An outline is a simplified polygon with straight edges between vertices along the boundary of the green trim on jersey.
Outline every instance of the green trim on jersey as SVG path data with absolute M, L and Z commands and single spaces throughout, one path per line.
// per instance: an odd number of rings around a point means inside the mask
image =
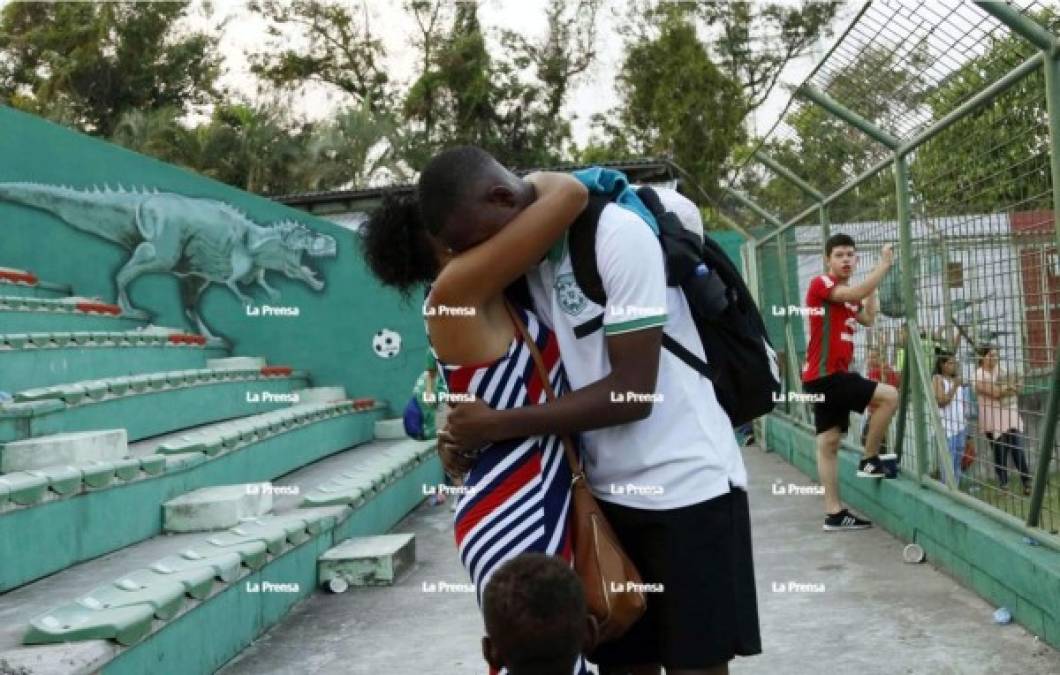
M 567 251 L 567 231 L 565 230 L 563 234 L 553 245 L 547 252 L 547 258 L 550 262 L 558 264 L 562 261 Z
M 653 316 L 640 318 L 628 321 L 605 325 L 604 329 L 606 335 L 612 335 L 629 332 L 651 327 L 664 326 L 667 320 L 667 314 Z
M 819 360 L 819 372 L 818 377 L 823 377 L 827 375 L 827 363 L 829 356 L 831 335 L 830 326 L 832 318 L 831 303 L 826 301 L 824 305 L 825 311 L 822 324 L 821 349 Z

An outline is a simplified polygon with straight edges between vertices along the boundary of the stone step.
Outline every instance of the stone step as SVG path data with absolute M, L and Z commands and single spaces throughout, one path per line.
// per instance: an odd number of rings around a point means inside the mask
M 108 663 L 123 655 L 126 663 L 165 664 L 160 673 L 213 673 L 256 637 L 284 617 L 285 612 L 316 589 L 318 558 L 321 552 L 356 534 L 387 532 L 422 500 L 419 484 L 441 479 L 437 462 L 421 466 L 377 496 L 378 505 L 370 507 L 299 508 L 297 500 L 277 496 L 274 515 L 248 520 L 234 528 L 219 533 L 178 533 L 152 537 L 105 556 L 97 557 L 11 591 L 0 596 L 0 671 L 31 675 L 107 672 Z M 301 493 L 353 459 L 362 461 L 392 444 L 373 441 L 317 461 L 275 481 L 274 488 Z M 237 630 L 218 630 L 218 626 L 241 628 Z M 209 650 L 192 647 L 209 643 Z
M 208 359 L 227 354 L 223 340 L 215 339 L 202 343 L 174 338 L 169 335 L 146 331 L 91 331 L 0 334 L 0 370 L 3 374 L 3 387 L 11 392 L 80 380 L 133 375 L 150 372 L 204 368 Z M 187 335 L 178 331 L 174 335 Z
M 192 369 L 188 370 L 146 373 L 73 383 L 16 392 L 15 401 L 0 405 L 0 443 L 75 429 L 107 427 L 117 420 L 123 420 L 130 439 L 134 441 L 208 423 L 287 407 L 293 398 L 292 390 L 303 388 L 307 381 L 305 372 L 293 371 L 285 375 L 266 374 L 259 370 L 226 370 Z
M 77 331 L 120 331 L 131 330 L 148 325 L 148 320 L 134 319 L 120 314 L 120 310 L 114 305 L 92 302 L 81 304 L 71 304 L 59 299 L 36 298 L 17 296 L 1 296 L 0 301 L 0 324 L 6 332 L 54 332 Z
M 400 576 L 415 564 L 415 536 L 410 533 L 404 533 L 352 538 L 325 552 L 318 558 L 318 582 L 333 592 L 343 592 L 349 587 L 380 586 L 393 585 Z
M 268 514 L 272 508 L 273 484 L 266 482 L 208 487 L 195 490 L 163 503 L 163 529 L 168 532 L 192 532 L 216 530 L 234 527 L 244 520 Z
M 337 401 L 347 399 L 347 395 L 345 387 L 339 386 L 323 386 L 319 387 L 310 387 L 296 391 L 300 403 L 317 403 Z
M 80 562 L 162 533 L 162 503 L 191 490 L 218 485 L 272 481 L 287 473 L 356 444 L 370 441 L 373 422 L 382 414 L 382 407 L 357 410 L 351 401 L 330 404 L 295 406 L 164 435 L 129 444 L 129 464 L 140 461 L 136 471 L 123 460 L 73 467 L 82 471 L 81 488 L 69 473 L 19 472 L 0 477 L 0 588 L 0 592 Z M 290 499 L 296 507 L 302 497 Z
M 247 369 L 259 369 L 266 366 L 266 359 L 263 357 L 239 356 L 233 356 L 229 357 L 224 357 L 208 359 L 206 364 L 208 368 L 215 369 L 232 369 L 236 370 Z
M 0 474 L 37 469 L 58 465 L 85 465 L 95 462 L 103 462 L 119 460 L 128 457 L 128 440 L 125 428 L 103 430 L 61 433 L 5 443 L 0 448 Z
M 405 431 L 403 418 L 390 418 L 392 419 L 381 420 L 376 422 L 374 431 L 376 439 L 385 439 L 390 440 L 407 439 L 408 437 Z

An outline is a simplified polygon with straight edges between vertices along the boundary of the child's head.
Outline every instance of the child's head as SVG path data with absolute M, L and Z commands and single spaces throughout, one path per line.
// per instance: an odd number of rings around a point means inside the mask
M 857 261 L 856 249 L 854 239 L 847 234 L 839 233 L 829 237 L 825 244 L 825 262 L 828 273 L 841 279 L 849 279 L 853 274 Z
M 568 564 L 560 558 L 537 553 L 527 553 L 516 557 L 503 564 L 488 581 L 483 596 L 483 612 L 487 636 L 482 641 L 483 653 L 488 663 L 495 668 L 505 667 L 511 675 L 570 675 L 579 655 L 592 648 L 597 636 L 596 622 L 588 613 L 581 583 Z
M 954 376 L 957 372 L 957 360 L 955 355 L 946 351 L 939 351 L 937 355 L 935 373 L 947 376 Z

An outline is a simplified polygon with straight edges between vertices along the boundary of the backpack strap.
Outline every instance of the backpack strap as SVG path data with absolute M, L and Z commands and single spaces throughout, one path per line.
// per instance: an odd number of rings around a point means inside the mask
M 590 194 L 587 206 L 571 225 L 567 234 L 569 250 L 574 275 L 578 286 L 587 297 L 595 303 L 602 306 L 606 306 L 606 298 L 597 264 L 595 246 L 598 223 L 603 211 L 610 202 L 607 195 Z

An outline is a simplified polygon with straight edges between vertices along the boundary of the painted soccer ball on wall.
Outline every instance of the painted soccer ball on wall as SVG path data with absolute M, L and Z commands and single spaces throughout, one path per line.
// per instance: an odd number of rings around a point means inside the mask
M 388 329 L 383 329 L 376 332 L 373 338 L 372 344 L 374 353 L 381 358 L 393 358 L 400 352 L 401 344 L 401 336 L 395 331 Z

